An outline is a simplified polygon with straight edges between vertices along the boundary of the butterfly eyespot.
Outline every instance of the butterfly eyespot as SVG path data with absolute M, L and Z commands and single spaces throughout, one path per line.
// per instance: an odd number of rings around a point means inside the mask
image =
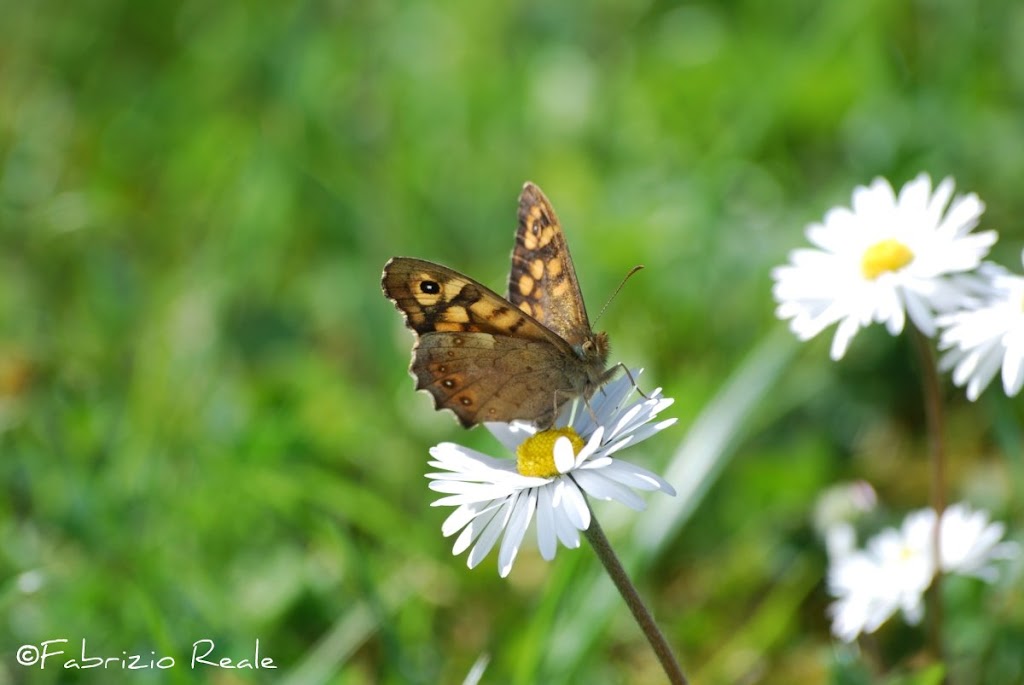
M 422 280 L 419 285 L 421 292 L 432 295 L 440 293 L 441 287 L 437 281 L 429 280 Z
M 472 400 L 468 397 L 464 396 L 459 398 L 459 402 L 464 406 L 468 406 L 472 405 Z
M 455 387 L 456 386 L 456 382 L 454 380 L 450 379 L 445 379 L 442 381 L 442 385 L 446 388 L 451 389 Z

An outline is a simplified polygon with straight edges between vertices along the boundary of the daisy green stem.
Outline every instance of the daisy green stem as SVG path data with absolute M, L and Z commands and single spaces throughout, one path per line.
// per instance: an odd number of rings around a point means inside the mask
M 920 362 L 929 450 L 931 506 L 936 513 L 932 549 L 935 574 L 930 590 L 930 613 L 931 639 L 935 653 L 941 659 L 943 655 L 942 626 L 943 612 L 941 593 L 942 576 L 941 572 L 940 525 L 946 504 L 946 469 L 941 388 L 935 356 L 926 336 L 914 326 L 911 333 Z
M 862 632 L 857 638 L 857 643 L 860 649 L 863 660 L 869 671 L 872 682 L 882 681 L 885 673 L 884 661 L 881 656 L 881 653 L 877 638 L 874 634 Z
M 658 658 L 670 682 L 674 685 L 687 685 L 688 682 L 666 639 L 657 626 L 653 616 L 640 597 L 636 589 L 610 545 L 591 508 L 591 523 L 584 533 L 593 548 L 621 594 Z

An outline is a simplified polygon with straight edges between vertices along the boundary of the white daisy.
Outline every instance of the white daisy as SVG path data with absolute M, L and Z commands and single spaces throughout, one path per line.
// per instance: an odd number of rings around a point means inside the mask
M 898 611 L 902 612 L 908 623 L 917 624 L 923 616 L 923 595 L 936 576 L 934 557 L 934 529 L 936 517 L 933 509 L 920 509 L 909 514 L 899 530 L 888 528 L 869 540 L 865 550 L 849 548 L 839 555 L 830 552 L 828 580 L 829 592 L 838 599 L 829 608 L 833 634 L 845 641 L 851 641 L 862 633 L 871 633 Z M 990 523 L 987 513 L 973 510 L 960 502 L 944 509 L 940 527 L 940 567 L 943 572 L 971 576 L 990 582 L 996 581 L 998 571 L 993 562 L 1017 557 L 1020 552 L 1019 546 L 1011 542 L 1001 542 L 1005 529 L 1002 523 Z
M 831 559 L 828 582 L 830 592 L 839 599 L 828 608 L 833 618 L 832 632 L 842 640 L 851 641 L 861 633 L 871 633 L 900 609 L 908 623 L 917 624 L 923 615 L 923 594 L 932 582 L 935 573 L 931 542 L 935 523 L 934 511 L 927 509 L 910 513 L 899 530 L 891 528 L 884 530 L 869 541 L 866 549 Z
M 933 509 L 924 509 L 910 513 L 904 520 L 900 530 L 886 529 L 867 542 L 867 552 L 875 557 L 886 571 L 889 590 L 894 596 L 908 623 L 917 624 L 923 615 L 923 594 L 933 580 L 935 573 L 933 547 L 935 522 L 936 518 Z
M 990 523 L 988 514 L 981 510 L 974 511 L 964 503 L 958 503 L 946 508 L 943 513 L 940 537 L 941 566 L 943 571 L 975 577 L 991 583 L 997 579 L 998 571 L 992 561 L 1016 558 L 1019 553 L 1019 546 L 1011 542 L 1000 542 L 1005 532 L 1005 526 L 998 522 Z
M 989 384 L 1000 369 L 1004 391 L 1011 397 L 1017 395 L 1024 384 L 1024 277 L 1010 273 L 1000 267 L 985 264 L 990 281 L 990 294 L 986 303 L 976 308 L 968 309 L 939 318 L 938 323 L 944 329 L 940 337 L 939 348 L 948 351 L 939 362 L 942 371 L 953 369 L 953 381 L 958 386 L 967 386 L 967 397 L 973 402 Z
M 625 375 L 603 386 L 589 401 L 590 409 L 578 401 L 564 411 L 551 430 L 539 431 L 530 423 L 487 424 L 488 429 L 518 457 L 515 461 L 496 459 L 453 443 L 442 443 L 432 448 L 430 465 L 442 471 L 426 474 L 432 490 L 447 494 L 431 506 L 457 506 L 441 527 L 446 538 L 461 530 L 452 550 L 456 555 L 471 547 L 467 563 L 473 569 L 489 552 L 504 532 L 498 559 L 500 576 L 508 576 L 531 519 L 536 518 L 537 545 L 544 560 L 554 559 L 558 541 L 568 548 L 579 547 L 579 532 L 590 526 L 590 514 L 585 495 L 604 500 L 616 500 L 638 511 L 645 507 L 643 499 L 632 490 L 676 492 L 667 482 L 652 472 L 611 456 L 621 449 L 639 442 L 675 423 L 675 418 L 651 423 L 655 416 L 674 402 L 656 390 L 648 397 L 626 404 L 635 387 Z
M 828 612 L 832 617 L 832 633 L 842 641 L 851 642 L 862 633 L 872 633 L 897 611 L 898 607 L 895 594 L 888 592 L 886 570 L 880 561 L 861 551 L 841 557 L 831 563 L 828 578 L 829 592 L 839 598 L 828 607 Z
M 840 360 L 857 330 L 874 322 L 883 323 L 892 335 L 902 332 L 907 314 L 924 335 L 935 335 L 935 314 L 951 311 L 963 304 L 971 284 L 960 275 L 976 268 L 998 236 L 992 231 L 971 233 L 985 207 L 974 193 L 951 199 L 955 182 L 948 177 L 932 191 L 930 177 L 923 173 L 904 186 L 897 197 L 887 180 L 878 177 L 869 187 L 857 187 L 852 194 L 852 208 L 835 207 L 826 214 L 823 223 L 809 225 L 805 235 L 816 248 L 791 251 L 790 264 L 773 269 L 774 295 L 778 302 L 777 317 L 790 321 L 791 330 L 802 340 L 810 339 L 834 323 L 839 323 L 831 348 L 831 358 Z

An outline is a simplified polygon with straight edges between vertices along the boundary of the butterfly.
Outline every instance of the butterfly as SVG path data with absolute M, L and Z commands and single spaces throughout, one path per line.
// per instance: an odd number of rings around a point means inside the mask
M 526 182 L 519 197 L 517 230 L 506 298 L 453 269 L 424 260 L 396 256 L 386 263 L 382 277 L 382 290 L 404 316 L 406 325 L 416 333 L 410 372 L 416 378 L 416 390 L 426 390 L 433 396 L 436 410 L 451 409 L 463 426 L 468 428 L 485 421 L 508 422 L 520 418 L 546 428 L 552 424 L 561 406 L 575 397 L 588 398 L 613 375 L 616 367 L 605 369 L 610 347 L 606 333 L 592 331 L 564 234 L 550 202 L 536 185 Z

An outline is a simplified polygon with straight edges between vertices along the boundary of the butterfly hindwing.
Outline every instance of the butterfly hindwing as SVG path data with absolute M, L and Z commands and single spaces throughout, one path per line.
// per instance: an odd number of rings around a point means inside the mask
M 566 376 L 565 357 L 557 348 L 538 341 L 485 333 L 468 332 L 464 333 L 428 333 L 420 337 L 414 349 L 411 371 L 417 380 L 416 388 L 428 391 L 434 398 L 436 407 L 451 409 L 465 428 L 484 421 L 507 421 L 524 418 L 542 423 L 549 422 L 561 398 L 551 391 L 564 385 Z

